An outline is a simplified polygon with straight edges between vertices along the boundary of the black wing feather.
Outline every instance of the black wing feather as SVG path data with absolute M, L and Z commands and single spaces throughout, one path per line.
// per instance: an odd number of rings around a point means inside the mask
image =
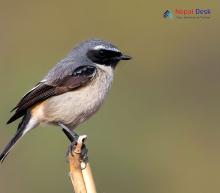
M 32 99 L 40 94 L 45 92 L 52 88 L 53 88 L 53 86 L 45 84 L 42 82 L 41 82 L 37 84 L 32 90 L 25 94 L 19 102 L 11 111 L 11 112 L 18 108 L 19 107 L 23 106 L 26 102 Z
M 72 91 L 86 84 L 95 76 L 96 72 L 96 68 L 93 66 L 80 66 L 74 71 L 72 75 L 67 76 L 62 79 L 58 79 L 51 84 L 47 84 L 46 82 L 41 82 L 32 90 L 25 95 L 16 106 L 14 110 L 16 109 L 15 114 L 11 117 L 7 123 L 8 124 L 23 116 L 27 111 L 28 109 L 32 107 L 38 103 L 43 101 L 53 96 L 56 96 L 62 94 L 66 92 Z

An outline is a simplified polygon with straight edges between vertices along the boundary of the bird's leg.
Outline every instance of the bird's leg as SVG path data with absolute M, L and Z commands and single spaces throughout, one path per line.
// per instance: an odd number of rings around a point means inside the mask
M 66 156 L 68 156 L 70 152 L 72 155 L 72 151 L 74 148 L 76 146 L 79 135 L 75 133 L 75 132 L 70 129 L 65 125 L 64 124 L 59 122 L 58 124 L 61 128 L 62 126 L 62 129 L 65 135 L 67 136 L 71 143 L 68 148 L 68 150 L 66 154 Z
M 67 151 L 66 155 L 67 157 L 70 153 L 72 156 L 72 153 L 75 148 L 76 147 L 79 136 L 77 133 L 70 129 L 62 123 L 58 123 L 59 126 L 63 128 L 62 129 L 65 135 L 67 136 L 71 143 L 68 147 L 68 151 Z M 87 162 L 88 158 L 88 150 L 85 145 L 85 144 L 82 145 L 81 154 L 81 159 L 85 162 Z
M 61 128 L 62 126 L 63 131 L 68 138 L 71 142 L 77 141 L 79 136 L 77 133 L 70 129 L 62 123 L 60 121 L 58 124 Z

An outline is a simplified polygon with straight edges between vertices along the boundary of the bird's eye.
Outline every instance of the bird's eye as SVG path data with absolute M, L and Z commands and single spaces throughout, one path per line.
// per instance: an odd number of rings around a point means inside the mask
M 106 55 L 105 51 L 101 49 L 102 50 L 99 50 L 98 54 L 102 57 L 104 57 Z

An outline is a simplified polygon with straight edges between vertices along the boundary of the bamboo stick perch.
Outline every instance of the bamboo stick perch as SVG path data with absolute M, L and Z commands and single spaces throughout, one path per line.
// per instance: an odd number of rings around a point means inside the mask
M 81 158 L 81 151 L 85 141 L 87 137 L 84 135 L 80 136 L 79 137 L 76 146 L 73 150 L 72 153 L 69 154 L 70 172 L 70 176 L 71 180 L 75 193 L 97 193 L 90 165 L 88 161 L 84 162 Z

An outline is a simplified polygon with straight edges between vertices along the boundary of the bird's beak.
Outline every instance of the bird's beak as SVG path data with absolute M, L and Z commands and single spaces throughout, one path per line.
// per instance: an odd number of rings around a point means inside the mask
M 127 55 L 122 55 L 121 57 L 120 55 L 120 60 L 128 60 L 132 59 L 132 57 Z

